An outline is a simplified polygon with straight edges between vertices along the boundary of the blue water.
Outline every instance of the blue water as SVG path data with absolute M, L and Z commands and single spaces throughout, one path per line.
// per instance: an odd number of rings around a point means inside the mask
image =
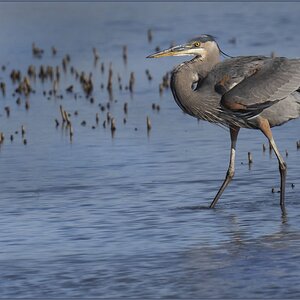
M 183 114 L 174 101 L 169 89 L 160 96 L 158 86 L 164 74 L 184 59 L 179 57 L 147 61 L 146 56 L 154 52 L 156 46 L 169 47 L 171 43 L 181 43 L 202 33 L 216 35 L 221 48 L 230 55 L 272 54 L 299 58 L 300 3 L 20 3 L 0 3 L 0 65 L 7 69 L 0 71 L 0 81 L 6 82 L 6 97 L 0 96 L 0 130 L 6 137 L 0 149 L 0 298 L 74 297 L 88 298 L 196 298 L 300 298 L 300 263 L 299 256 L 300 176 L 299 170 L 300 152 L 295 147 L 299 138 L 300 120 L 295 120 L 273 130 L 275 139 L 288 165 L 286 200 L 287 216 L 282 218 L 279 203 L 279 175 L 276 157 L 261 149 L 265 139 L 258 131 L 242 130 L 238 139 L 236 176 L 213 211 L 207 208 L 222 182 L 228 165 L 230 140 L 226 130 Z M 94 85 L 93 103 L 86 99 L 79 84 L 69 72 L 62 74 L 58 93 L 64 95 L 62 99 L 42 95 L 52 87 L 52 83 L 38 80 L 31 83 L 36 92 L 29 97 L 30 109 L 25 109 L 25 98 L 21 96 L 21 105 L 16 104 L 15 87 L 9 77 L 12 69 L 20 69 L 24 75 L 29 65 L 59 65 L 66 54 L 71 56 L 70 65 L 80 71 L 92 72 Z M 106 85 L 110 62 L 113 69 L 113 96 L 109 111 L 115 119 L 117 128 L 112 138 L 110 127 L 102 127 L 107 111 L 99 110 L 99 104 L 106 105 L 109 101 Z M 59 105 L 71 114 L 74 134 L 71 143 L 67 130 L 55 126 L 55 118 L 61 122 Z M 41 59 L 32 57 L 31 48 L 33 42 L 45 51 Z M 131 72 L 135 73 L 134 94 L 125 89 Z M 93 62 L 93 46 L 99 51 L 100 59 L 96 68 Z M 128 46 L 128 61 L 125 65 L 122 58 L 122 45 Z M 249 150 L 254 158 L 250 169 L 246 159 Z M 77 97 L 64 91 L 72 83 Z M 146 116 L 151 118 L 152 130 L 147 134 Z M 153 34 L 152 43 L 147 41 L 147 31 L 151 27 Z M 26 129 L 26 146 L 21 136 L 21 125 Z M 118 89 L 117 73 L 122 78 L 123 90 Z M 145 69 L 150 69 L 153 80 L 148 82 Z M 57 47 L 57 55 L 52 57 L 51 46 Z M 152 102 L 160 106 L 160 111 L 152 110 Z M 128 114 L 124 115 L 123 106 L 128 102 Z M 10 118 L 5 113 L 5 106 L 10 106 Z M 103 75 L 99 69 L 102 62 L 106 67 Z M 100 118 L 99 125 L 94 121 L 97 112 Z M 15 138 L 12 143 L 9 138 L 12 133 Z M 235 45 L 229 42 L 236 37 Z M 84 119 L 87 126 L 80 125 Z

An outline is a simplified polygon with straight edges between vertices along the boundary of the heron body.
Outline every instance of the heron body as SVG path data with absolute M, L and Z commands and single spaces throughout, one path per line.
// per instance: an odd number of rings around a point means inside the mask
M 179 66 L 172 72 L 171 81 L 171 88 L 176 101 L 183 111 L 197 118 L 227 126 L 236 125 L 240 127 L 259 128 L 257 121 L 258 117 L 266 118 L 269 122 L 271 127 L 280 125 L 292 119 L 300 117 L 300 92 L 296 90 L 300 87 L 300 60 L 295 60 L 283 58 L 272 58 L 260 56 L 250 56 L 248 57 L 238 57 L 221 62 L 216 58 L 202 69 L 200 58 L 196 58 Z M 288 80 L 275 77 L 273 73 L 279 71 L 275 69 L 274 64 L 291 66 L 291 72 L 299 71 L 295 75 L 295 83 Z M 288 85 L 280 90 L 279 84 Z M 258 72 L 265 72 L 262 76 Z M 196 83 L 196 89 L 192 88 Z M 261 83 L 259 84 L 255 75 Z M 288 74 L 289 77 L 294 74 Z M 298 70 L 294 67 L 298 66 Z
M 221 50 L 213 37 L 209 35 L 202 35 L 184 45 L 176 46 L 149 56 L 151 58 L 155 58 L 167 56 L 177 56 L 190 55 L 195 56 L 191 60 L 181 64 L 173 70 L 170 84 L 175 101 L 184 112 L 194 117 L 224 126 L 230 129 L 231 144 L 230 163 L 225 179 L 210 207 L 214 207 L 224 190 L 231 180 L 234 174 L 235 153 L 237 136 L 240 128 L 260 129 L 268 139 L 278 159 L 281 178 L 281 185 L 280 202 L 282 211 L 285 212 L 284 198 L 285 194 L 286 165 L 274 141 L 270 127 L 281 125 L 290 120 L 300 117 L 300 59 L 290 59 L 282 57 L 248 56 L 235 57 L 221 61 Z

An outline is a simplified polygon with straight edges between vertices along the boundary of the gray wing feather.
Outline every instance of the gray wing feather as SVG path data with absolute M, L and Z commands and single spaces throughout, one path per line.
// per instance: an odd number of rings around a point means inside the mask
M 222 98 L 221 103 L 226 103 L 230 108 L 230 103 L 237 103 L 242 105 L 246 108 L 253 108 L 253 109 L 261 107 L 262 109 L 273 104 L 287 96 L 298 89 L 300 85 L 300 59 L 290 59 L 279 57 L 277 58 L 265 60 L 263 64 L 254 74 L 244 79 L 230 90 L 225 93 Z

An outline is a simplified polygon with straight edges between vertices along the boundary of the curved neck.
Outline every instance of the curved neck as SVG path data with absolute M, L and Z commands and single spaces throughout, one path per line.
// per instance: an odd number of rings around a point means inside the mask
M 195 117 L 200 118 L 199 113 L 199 105 L 200 103 L 205 106 L 205 102 L 207 99 L 207 94 L 204 98 L 199 90 L 194 90 L 194 85 L 200 81 L 207 76 L 207 75 L 212 69 L 220 60 L 219 50 L 215 53 L 211 53 L 209 57 L 201 58 L 197 57 L 187 62 L 185 62 L 180 65 L 173 71 L 171 81 L 171 87 L 175 100 L 181 109 L 185 112 Z

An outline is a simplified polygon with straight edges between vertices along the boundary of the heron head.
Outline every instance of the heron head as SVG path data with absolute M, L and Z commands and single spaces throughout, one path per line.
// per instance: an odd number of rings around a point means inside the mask
M 218 51 L 217 52 L 219 53 L 220 51 L 219 47 L 215 40 L 213 36 L 204 34 L 194 39 L 193 39 L 188 42 L 184 44 L 175 46 L 162 51 L 160 51 L 151 55 L 147 56 L 147 58 L 157 58 L 169 56 L 191 56 L 200 57 L 204 60 L 210 53 Z

